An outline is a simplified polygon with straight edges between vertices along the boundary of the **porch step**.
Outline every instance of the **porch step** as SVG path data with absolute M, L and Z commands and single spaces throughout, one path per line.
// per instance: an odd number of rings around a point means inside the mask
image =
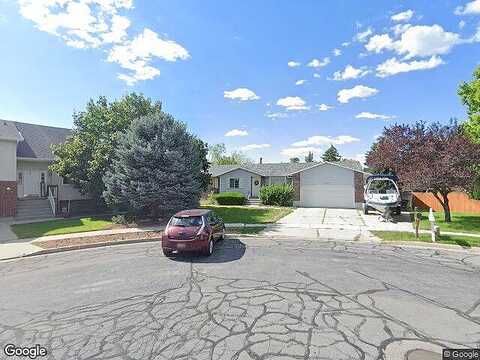
M 17 204 L 15 220 L 21 221 L 26 220 L 31 220 L 43 218 L 49 218 L 53 217 L 53 213 L 48 199 L 22 199 L 17 201 Z
M 260 199 L 258 198 L 249 198 L 248 200 L 247 198 L 246 204 L 249 205 L 260 205 L 262 204 Z

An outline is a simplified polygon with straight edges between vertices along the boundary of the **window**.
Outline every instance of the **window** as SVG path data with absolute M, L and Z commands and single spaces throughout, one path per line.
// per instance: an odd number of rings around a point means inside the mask
M 20 172 L 18 174 L 18 184 L 23 184 L 23 174 L 24 173 Z
M 45 183 L 45 174 L 43 171 L 41 174 L 41 183 Z
M 63 183 L 64 185 L 69 184 L 70 184 L 70 180 L 66 177 L 63 177 Z
M 170 226 L 185 227 L 198 227 L 202 225 L 203 221 L 201 216 L 194 216 L 190 217 L 172 217 L 171 221 L 170 222 Z
M 239 178 L 231 178 L 229 179 L 230 183 L 230 188 L 234 188 L 238 189 L 239 187 Z

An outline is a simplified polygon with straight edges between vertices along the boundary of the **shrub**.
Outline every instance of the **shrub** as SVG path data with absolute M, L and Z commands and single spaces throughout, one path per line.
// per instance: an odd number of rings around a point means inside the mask
M 219 205 L 244 205 L 246 200 L 246 198 L 244 194 L 239 192 L 222 192 L 224 193 L 219 193 L 214 195 L 214 198 Z
M 133 215 L 131 214 L 118 214 L 120 215 L 116 215 L 112 216 L 111 220 L 114 224 L 127 225 L 135 221 L 135 219 Z
M 274 185 L 265 186 L 260 189 L 260 198 L 263 204 L 267 205 L 282 206 L 292 206 L 295 191 L 293 185 L 289 184 L 272 184 Z

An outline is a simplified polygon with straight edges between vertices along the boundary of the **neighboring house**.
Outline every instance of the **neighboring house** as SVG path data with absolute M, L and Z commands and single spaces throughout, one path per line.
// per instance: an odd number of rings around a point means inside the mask
M 0 120 L 0 217 L 35 218 L 53 216 L 60 212 L 76 213 L 92 207 L 92 201 L 86 196 L 81 194 L 75 187 L 59 176 L 48 169 L 49 165 L 53 163 L 54 157 L 51 149 L 51 145 L 65 142 L 72 130 L 67 129 Z
M 292 183 L 295 189 L 294 206 L 307 207 L 359 208 L 363 205 L 364 178 L 366 174 L 358 161 L 345 159 L 339 162 L 301 163 L 267 163 L 236 165 L 211 165 L 210 170 L 213 190 L 219 192 L 236 191 L 244 193 L 249 198 L 258 198 L 262 186 L 273 184 Z

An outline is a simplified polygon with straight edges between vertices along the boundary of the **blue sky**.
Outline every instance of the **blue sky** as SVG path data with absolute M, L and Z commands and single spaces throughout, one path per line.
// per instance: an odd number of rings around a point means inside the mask
M 283 1 L 273 0 L 251 1 L 192 1 L 86 0 L 0 0 L 0 43 L 1 55 L 0 118 L 55 126 L 72 127 L 72 110 L 82 110 L 89 98 L 105 95 L 111 100 L 131 91 L 136 91 L 163 102 L 165 110 L 186 123 L 193 132 L 211 144 L 224 142 L 229 150 L 240 150 L 256 161 L 261 155 L 267 162 L 284 161 L 312 150 L 317 160 L 330 143 L 335 144 L 343 156 L 360 159 L 384 126 L 395 122 L 410 123 L 418 120 L 447 122 L 450 117 L 465 118 L 465 111 L 456 94 L 459 82 L 470 78 L 480 59 L 480 0 L 444 1 Z

